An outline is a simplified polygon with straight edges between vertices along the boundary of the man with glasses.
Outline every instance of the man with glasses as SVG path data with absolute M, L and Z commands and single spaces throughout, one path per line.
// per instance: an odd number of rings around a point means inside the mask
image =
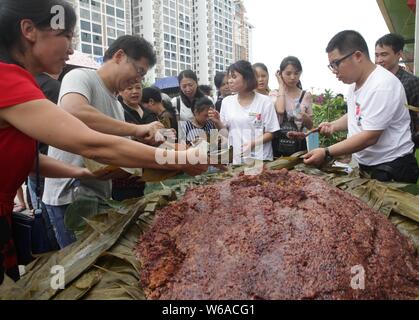
M 79 119 L 91 128 L 97 131 L 108 134 L 127 137 L 133 137 L 145 143 L 154 145 L 159 142 L 155 139 L 157 131 L 164 127 L 158 122 L 142 125 L 125 122 L 124 110 L 117 98 L 118 93 L 142 81 L 150 67 L 154 66 L 156 62 L 156 56 L 151 44 L 144 39 L 136 36 L 127 35 L 117 38 L 105 53 L 104 63 L 97 71 L 86 69 L 76 69 L 69 72 L 63 79 L 58 104 L 64 109 Z M 64 216 L 68 206 L 82 196 L 96 197 L 98 199 L 111 199 L 111 180 L 106 181 L 92 180 L 76 181 L 72 179 L 46 179 L 43 199 L 55 231 L 58 242 L 61 248 L 65 247 L 75 241 L 75 236 L 64 224 Z M 50 148 L 49 156 L 71 164 L 83 167 L 84 163 L 82 157 L 54 148 Z
M 342 31 L 333 37 L 329 43 L 326 50 L 330 63 L 328 67 L 336 76 L 338 80 L 351 85 L 348 94 L 348 113 L 334 122 L 320 124 L 321 134 L 330 135 L 339 131 L 348 131 L 348 139 L 327 148 L 316 149 L 306 155 L 304 162 L 309 165 L 321 165 L 326 161 L 331 161 L 335 157 L 351 154 L 358 163 L 361 170 L 373 178 L 382 181 L 388 181 L 392 180 L 409 183 L 416 183 L 419 175 L 419 167 L 413 154 L 414 148 L 410 133 L 410 118 L 409 113 L 405 106 L 407 102 L 404 89 L 400 81 L 390 72 L 380 66 L 376 66 L 370 59 L 368 47 L 363 37 L 357 31 Z

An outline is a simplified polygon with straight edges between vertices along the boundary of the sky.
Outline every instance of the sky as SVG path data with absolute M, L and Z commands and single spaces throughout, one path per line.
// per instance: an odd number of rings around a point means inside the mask
M 321 92 L 325 89 L 330 89 L 335 93 L 347 94 L 348 86 L 338 81 L 333 74 L 327 67 L 329 62 L 325 50 L 330 39 L 338 32 L 349 29 L 359 31 L 368 43 L 371 57 L 374 60 L 374 46 L 377 39 L 390 32 L 375 0 L 243 0 L 246 9 L 249 22 L 254 26 L 253 37 L 252 63 L 261 62 L 266 64 L 270 73 L 270 88 L 274 90 L 277 86 L 275 75 L 283 58 L 290 55 L 298 57 L 302 63 L 303 71 L 301 80 L 304 88 L 315 93 Z

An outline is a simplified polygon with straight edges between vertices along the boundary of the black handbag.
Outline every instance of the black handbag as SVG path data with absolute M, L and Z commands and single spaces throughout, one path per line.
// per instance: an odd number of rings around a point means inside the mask
M 37 144 L 36 169 L 36 198 L 37 208 L 35 208 L 33 216 L 22 213 L 13 212 L 12 217 L 12 222 L 13 238 L 17 254 L 18 264 L 21 265 L 25 265 L 29 263 L 34 259 L 32 254 L 40 254 L 52 251 L 58 250 L 59 248 L 45 207 L 42 203 L 40 197 L 40 185 L 39 162 L 39 144 Z
M 273 142 L 273 149 L 275 157 L 290 156 L 295 153 L 301 151 L 307 150 L 307 144 L 305 139 L 301 140 L 291 139 L 287 136 L 288 132 L 295 131 L 299 132 L 299 130 L 293 119 L 287 115 L 287 112 L 285 112 L 284 117 L 284 121 L 280 126 L 280 130 L 276 132 Z M 298 102 L 300 105 L 305 95 L 306 91 L 303 91 L 300 98 Z

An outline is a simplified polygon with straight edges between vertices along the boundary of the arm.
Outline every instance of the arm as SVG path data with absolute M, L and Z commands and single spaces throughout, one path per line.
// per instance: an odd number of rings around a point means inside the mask
M 276 74 L 276 77 L 278 81 L 279 86 L 275 106 L 276 111 L 278 115 L 282 118 L 284 116 L 286 108 L 285 89 L 281 74 L 280 75 L 279 70 Z
M 216 110 L 213 108 L 211 108 L 208 113 L 209 117 L 209 118 L 215 125 L 218 130 L 224 129 L 225 127 L 225 126 L 221 120 L 220 113 Z
M 40 154 L 39 161 L 39 169 L 40 175 L 44 177 L 55 178 L 94 178 L 94 175 L 90 173 L 88 169 L 75 166 L 62 162 L 50 157 Z M 31 172 L 33 175 L 36 171 L 36 164 L 34 164 Z
M 132 136 L 141 138 L 146 136 L 149 130 L 148 125 L 137 125 L 114 119 L 104 114 L 91 106 L 86 98 L 80 94 L 76 93 L 67 93 L 60 101 L 62 108 L 80 120 L 93 130 L 108 134 L 120 136 Z
M 349 138 L 330 147 L 329 148 L 330 153 L 333 157 L 337 157 L 342 155 L 351 154 L 361 151 L 377 143 L 383 131 L 364 131 Z M 320 148 L 314 150 L 310 152 L 304 156 L 304 160 L 305 164 L 319 166 L 324 162 L 326 154 L 325 153 L 325 149 Z
M 272 141 L 274 137 L 274 134 L 272 133 L 264 133 L 263 135 L 251 142 L 250 147 L 252 149 L 256 148 L 254 147 L 261 144 L 263 145 L 267 143 Z
M 304 112 L 302 113 L 303 125 L 310 131 L 313 127 L 313 122 L 312 117 L 313 119 L 312 104 L 312 96 L 310 92 L 306 92 L 305 96 L 302 103 L 302 111 L 304 107 Z
M 47 100 L 35 100 L 8 108 L 0 109 L 0 118 L 6 121 L 11 125 L 29 136 L 33 138 L 63 150 L 84 156 L 85 157 L 103 163 L 122 167 L 141 168 L 157 168 L 171 170 L 189 170 L 188 165 L 180 165 L 176 164 L 170 165 L 159 165 L 156 161 L 156 149 L 152 147 L 124 138 L 111 135 L 106 135 L 92 130 L 79 120 Z M 178 159 L 181 155 L 177 152 L 167 151 L 179 164 Z
M 328 122 L 323 123 L 319 125 L 320 129 L 320 133 L 327 136 L 331 136 L 332 135 L 336 132 L 343 131 L 347 131 L 348 129 L 348 118 L 346 113 L 344 116 L 343 116 L 339 119 L 330 123 Z

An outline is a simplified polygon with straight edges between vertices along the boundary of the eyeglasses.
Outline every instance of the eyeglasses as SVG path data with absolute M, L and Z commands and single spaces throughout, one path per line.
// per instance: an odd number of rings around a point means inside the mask
M 140 79 L 143 79 L 147 73 L 147 71 L 143 68 L 137 65 L 133 59 L 127 56 L 127 59 L 132 65 L 135 69 L 137 74 Z
M 352 56 L 356 51 L 354 51 L 350 53 L 341 58 L 334 61 L 329 64 L 328 67 L 332 72 L 338 71 L 338 68 L 341 63 L 346 59 Z

